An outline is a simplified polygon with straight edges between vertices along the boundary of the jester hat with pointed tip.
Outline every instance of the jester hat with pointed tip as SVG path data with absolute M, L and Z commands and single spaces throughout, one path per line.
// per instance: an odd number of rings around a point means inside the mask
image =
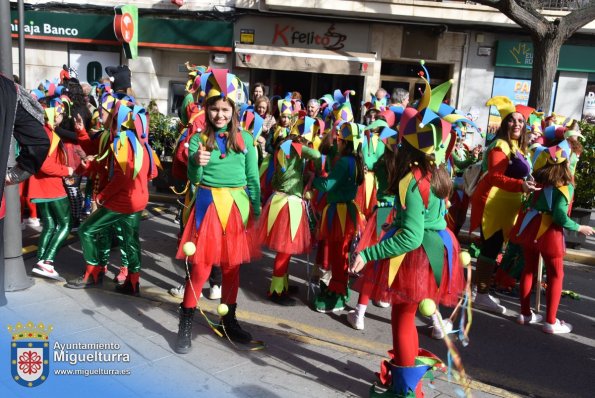
M 64 107 L 61 100 L 56 99 L 53 106 L 44 109 L 44 117 L 47 123 L 51 128 L 50 148 L 48 152 L 48 156 L 54 153 L 60 142 L 60 137 L 56 133 L 54 129 L 55 120 L 58 115 L 64 113 Z
M 295 123 L 291 128 L 290 135 L 295 135 L 300 136 L 307 140 L 308 142 L 312 142 L 315 136 L 319 135 L 319 132 L 324 131 L 324 123 L 321 119 L 313 118 L 306 116 L 300 116 Z
M 255 111 L 253 106 L 250 106 L 246 104 L 243 104 L 240 109 L 239 115 L 240 121 L 240 128 L 245 131 L 250 132 L 253 138 L 254 145 L 256 146 L 258 137 L 262 134 L 262 131 L 264 123 L 264 119 Z
M 337 89 L 333 93 L 334 101 L 332 114 L 333 120 L 332 125 L 336 127 L 341 123 L 348 122 L 353 122 L 354 118 L 353 112 L 350 100 L 350 95 L 355 95 L 355 91 L 351 90 L 347 90 L 343 92 Z
M 515 105 L 509 97 L 503 96 L 494 96 L 486 102 L 486 106 L 495 106 L 500 114 L 501 119 L 503 119 L 510 114 L 515 112 L 517 113 L 521 113 L 525 119 L 527 123 L 532 113 L 536 111 L 534 108 L 524 105 L 519 104 Z
M 570 146 L 567 140 L 563 140 L 550 146 L 536 146 L 533 150 L 532 162 L 533 164 L 533 170 L 536 171 L 542 168 L 548 164 L 560 164 L 569 159 L 571 152 Z
M 279 115 L 293 116 L 296 112 L 295 104 L 294 100 L 291 99 L 291 93 L 287 93 L 286 97 L 277 101 L 277 106 L 279 113 Z
M 239 106 L 246 97 L 245 92 L 244 93 L 245 87 L 238 77 L 231 73 L 229 73 L 227 69 L 211 69 L 211 70 L 202 74 L 200 78 L 200 85 L 202 92 L 204 92 L 205 101 L 215 97 L 229 99 L 234 104 Z
M 362 143 L 364 136 L 364 131 L 366 126 L 352 122 L 344 122 L 339 125 L 338 130 L 337 138 L 346 141 L 353 141 L 353 152 L 355 153 Z
M 188 71 L 188 79 L 185 88 L 187 92 L 191 93 L 195 93 L 201 89 L 200 84 L 200 78 L 203 73 L 210 71 L 210 67 L 208 67 L 201 65 L 197 65 L 191 64 L 187 61 L 185 65 Z

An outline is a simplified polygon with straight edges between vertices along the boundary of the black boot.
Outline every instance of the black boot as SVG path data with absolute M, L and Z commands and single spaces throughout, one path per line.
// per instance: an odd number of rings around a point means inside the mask
M 228 336 L 230 340 L 239 343 L 246 344 L 252 341 L 252 337 L 251 334 L 243 330 L 238 322 L 236 318 L 236 313 L 237 303 L 233 304 L 228 304 L 228 313 L 220 319 L 222 324 L 223 325 L 219 326 L 219 331 Z
M 180 305 L 180 310 L 179 327 L 175 349 L 175 352 L 181 354 L 185 354 L 189 352 L 191 347 L 192 326 L 192 322 L 195 311 L 195 308 L 186 308 Z

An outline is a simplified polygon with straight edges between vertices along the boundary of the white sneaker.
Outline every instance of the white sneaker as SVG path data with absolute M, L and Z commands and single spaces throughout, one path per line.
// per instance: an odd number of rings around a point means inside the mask
M 497 300 L 487 293 L 477 293 L 474 301 L 474 305 L 476 308 L 500 314 L 506 314 L 506 308 L 498 303 Z
M 168 290 L 168 293 L 174 297 L 178 298 L 182 298 L 184 297 L 185 289 L 185 282 L 177 287 L 172 288 Z M 201 295 L 202 297 L 202 292 Z
M 543 318 L 542 315 L 536 314 L 535 313 L 531 311 L 531 315 L 526 316 L 528 315 L 519 314 L 517 318 L 517 323 L 521 325 L 525 325 L 538 323 L 542 321 Z
M 440 340 L 444 339 L 445 335 L 450 333 L 451 331 L 452 333 L 453 326 L 452 321 L 449 319 L 445 319 L 443 320 L 442 321 L 442 326 L 438 323 L 434 322 L 433 328 L 431 336 L 432 338 Z
M 37 218 L 29 218 L 25 220 L 27 224 L 28 225 L 32 227 L 40 227 L 40 220 Z
M 359 330 L 363 330 L 364 328 L 364 317 L 358 317 L 357 313 L 354 309 L 347 314 L 347 319 L 349 323 L 354 329 Z
M 378 307 L 384 308 L 388 308 L 390 305 L 390 303 L 382 301 L 373 301 L 373 304 Z
M 471 298 L 472 302 L 474 302 L 477 294 L 477 285 L 473 285 L 472 288 Z M 500 299 L 496 297 L 492 296 L 491 295 L 492 300 L 496 302 L 498 304 L 500 304 Z
M 542 331 L 549 334 L 558 334 L 569 333 L 571 332 L 573 328 L 571 324 L 563 322 L 558 319 L 556 319 L 556 323 L 552 324 L 545 322 L 542 328 Z
M 60 280 L 62 279 L 57 271 L 55 271 L 54 267 L 51 262 L 40 261 L 36 265 L 32 270 L 33 273 L 42 276 L 47 277 L 51 279 Z
M 218 285 L 212 285 L 214 286 L 210 287 L 209 292 L 208 299 L 213 300 L 221 299 L 222 295 L 221 294 L 221 287 Z

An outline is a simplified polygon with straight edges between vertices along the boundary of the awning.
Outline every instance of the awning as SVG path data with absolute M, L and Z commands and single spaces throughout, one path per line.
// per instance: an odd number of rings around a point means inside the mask
M 344 51 L 319 50 L 289 47 L 280 47 L 236 44 L 235 51 L 236 57 L 236 67 L 243 68 L 269 69 L 318 73 L 369 76 L 373 74 L 376 57 L 376 53 L 363 53 Z

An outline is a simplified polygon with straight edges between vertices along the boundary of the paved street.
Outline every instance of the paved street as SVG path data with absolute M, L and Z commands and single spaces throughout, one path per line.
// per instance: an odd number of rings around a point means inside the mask
M 268 344 L 264 351 L 242 352 L 215 337 L 201 316 L 195 317 L 193 351 L 186 356 L 178 356 L 172 352 L 177 326 L 176 306 L 180 302 L 167 294 L 167 290 L 183 280 L 182 262 L 172 259 L 175 251 L 175 237 L 177 232 L 172 205 L 153 204 L 141 226 L 143 253 L 142 298 L 123 297 L 112 292 L 114 284 L 108 280 L 101 289 L 75 291 L 63 288 L 60 284 L 37 279 L 36 285 L 27 291 L 8 294 L 9 308 L 0 308 L 1 319 L 38 320 L 37 315 L 63 328 L 65 321 L 71 331 L 60 331 L 62 338 L 80 335 L 105 340 L 116 338 L 135 355 L 131 364 L 145 375 L 140 387 L 131 388 L 135 393 L 165 390 L 193 391 L 212 396 L 365 396 L 381 361 L 390 345 L 390 310 L 369 306 L 365 331 L 356 331 L 346 323 L 345 312 L 329 315 L 317 313 L 308 308 L 308 290 L 305 284 L 310 266 L 307 257 L 296 258 L 290 267 L 291 281 L 300 286 L 300 305 L 289 309 L 277 306 L 265 299 L 271 275 L 272 257 L 265 252 L 263 259 L 242 268 L 238 313 L 240 320 L 253 335 Z M 474 310 L 470 346 L 463 348 L 458 345 L 466 371 L 473 380 L 473 396 L 592 397 L 591 365 L 595 352 L 595 309 L 592 289 L 595 267 L 567 263 L 564 289 L 576 291 L 581 299 L 562 298 L 559 317 L 574 325 L 573 334 L 553 337 L 542 333 L 538 326 L 519 326 L 514 322 L 519 306 L 516 297 L 499 296 L 510 312 L 501 317 Z M 58 254 L 55 267 L 68 279 L 83 271 L 79 243 L 75 240 Z M 447 360 L 445 343 L 430 339 L 429 320 L 418 317 L 420 345 Z M 425 388 L 427 396 L 460 396 L 463 392 L 459 386 L 445 382 L 447 376 L 442 376 L 432 385 Z M 213 321 L 216 303 L 203 298 L 201 305 Z M 23 388 L 9 380 L 0 387 L 19 392 Z M 176 371 L 191 374 L 192 383 L 186 385 Z M 35 243 L 33 231 L 28 230 L 24 247 Z M 62 303 L 76 302 L 77 309 L 61 308 Z M 118 264 L 118 251 L 112 250 L 112 265 Z M 29 272 L 34 262 L 30 253 L 26 262 Z M 355 306 L 358 297 L 353 294 L 350 305 Z M 59 382 L 57 376 L 48 380 L 47 384 Z M 164 378 L 162 383 L 154 378 L 157 373 Z M 76 325 L 78 315 L 84 324 Z M 138 372 L 131 378 L 138 383 Z M 129 338 L 138 335 L 139 341 Z M 40 289 L 45 297 L 38 297 Z

